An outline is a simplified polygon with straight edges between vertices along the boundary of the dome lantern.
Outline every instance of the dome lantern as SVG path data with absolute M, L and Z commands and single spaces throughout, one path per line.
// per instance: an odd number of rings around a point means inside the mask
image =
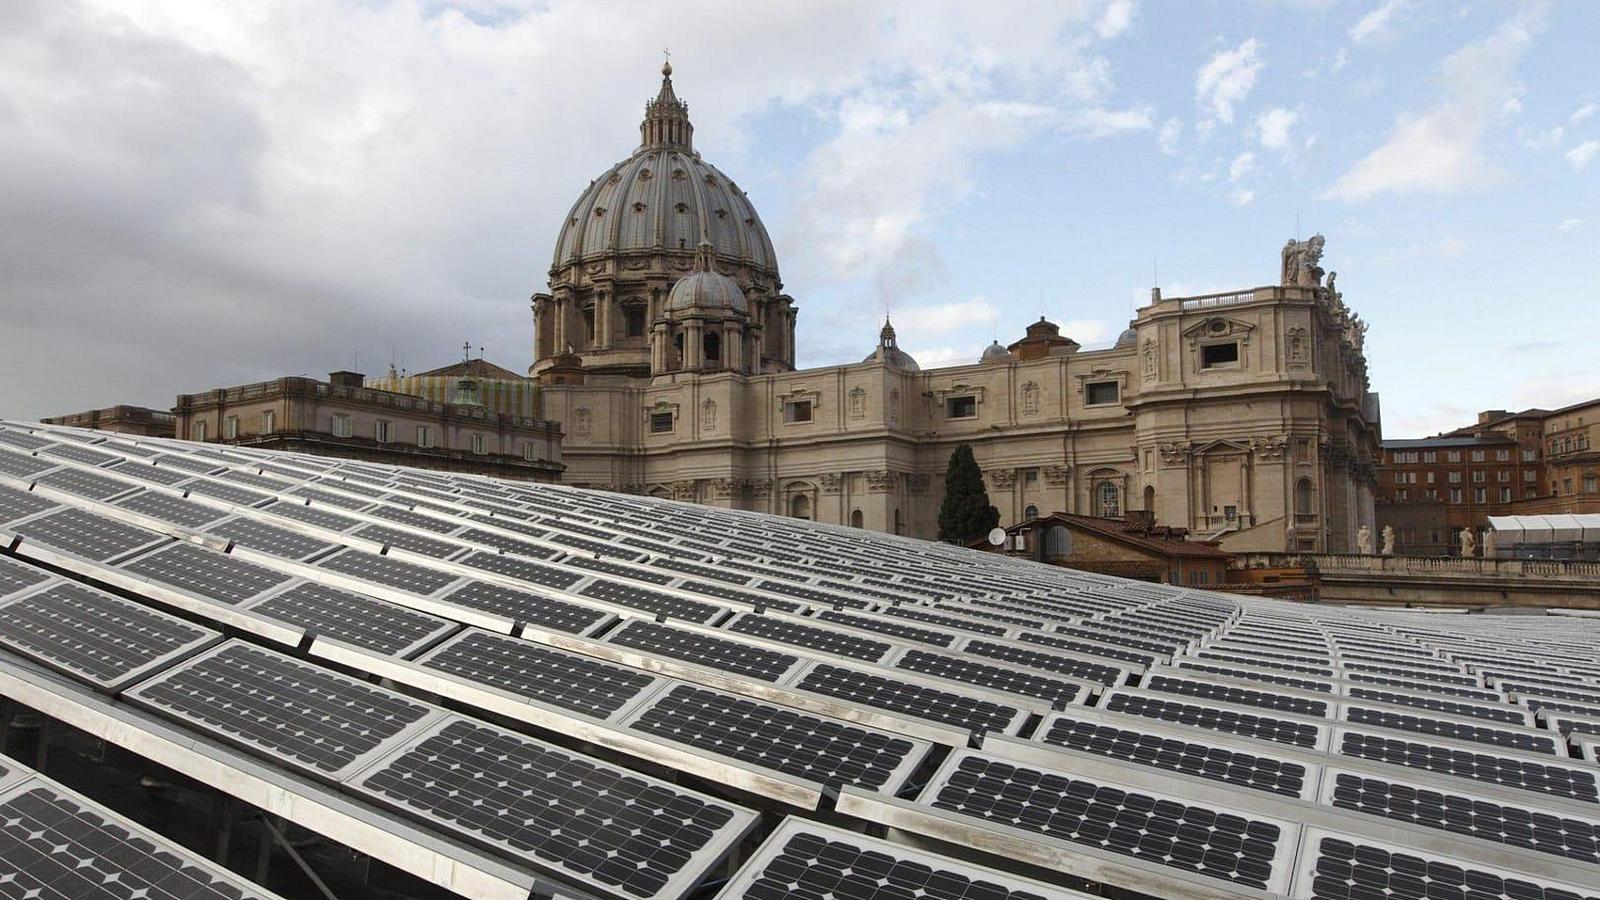
M 657 97 L 647 102 L 645 116 L 640 125 L 641 148 L 672 147 L 691 150 L 693 127 L 689 120 L 687 104 L 677 98 L 671 80 L 672 68 L 668 61 L 662 68 L 663 81 Z

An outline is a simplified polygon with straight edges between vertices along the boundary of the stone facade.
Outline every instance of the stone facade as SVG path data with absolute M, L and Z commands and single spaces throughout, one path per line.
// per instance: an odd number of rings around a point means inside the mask
M 173 414 L 167 411 L 135 406 L 119 405 L 110 408 L 86 411 L 41 419 L 42 423 L 144 436 L 170 438 L 174 436 L 175 420 Z
M 722 230 L 715 223 L 743 213 L 747 197 L 709 193 L 686 205 L 677 232 L 590 229 L 577 244 L 571 231 L 615 211 L 591 184 L 562 228 L 549 294 L 535 295 L 535 365 L 546 416 L 567 423 L 564 482 L 933 538 L 949 454 L 960 444 L 971 444 L 1005 524 L 1056 511 L 1116 517 L 1137 508 L 1236 550 L 1353 550 L 1358 527 L 1373 523 L 1373 473 L 1378 451 L 1378 398 L 1369 392 L 1363 349 L 1365 326 L 1323 280 L 1321 236 L 1283 248 L 1279 284 L 1220 295 L 1163 299 L 1157 290 L 1113 348 L 1090 351 L 1041 320 L 1008 349 L 993 345 L 978 364 L 922 370 L 898 346 L 887 322 L 872 353 L 861 363 L 792 372 L 794 308 L 789 297 L 777 293 L 776 260 L 754 213 Z M 687 111 L 676 131 L 651 125 L 675 99 L 669 81 L 648 108 L 641 150 L 600 179 L 652 167 L 640 158 L 671 160 L 673 134 L 687 142 Z M 647 288 L 646 321 L 615 329 L 616 297 Z M 702 163 L 687 174 L 707 182 L 714 171 Z M 586 297 L 600 304 L 591 330 Z

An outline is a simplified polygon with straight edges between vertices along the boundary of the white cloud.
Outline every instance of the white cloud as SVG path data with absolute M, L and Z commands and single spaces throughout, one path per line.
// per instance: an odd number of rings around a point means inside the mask
M 1162 126 L 1158 134 L 1158 146 L 1163 153 L 1174 156 L 1179 150 L 1179 143 L 1183 130 L 1183 122 L 1177 118 L 1169 118 Z
M 1148 130 L 1153 127 L 1151 108 L 1110 109 L 1093 107 L 1075 111 L 1065 117 L 1064 127 L 1069 131 L 1091 138 L 1100 138 L 1127 132 Z
M 1585 225 L 1585 219 L 1572 217 L 1562 220 L 1558 226 L 1558 230 L 1567 231 L 1579 229 Z
M 1360 18 L 1347 32 L 1351 40 L 1357 43 L 1367 43 L 1385 39 L 1392 36 L 1396 18 L 1405 10 L 1406 4 L 1405 0 L 1386 0 Z
M 1572 148 L 1565 153 L 1565 157 L 1575 171 L 1583 171 L 1600 153 L 1600 140 L 1588 140 Z
M 1524 145 L 1530 149 L 1537 150 L 1545 150 L 1558 146 L 1562 141 L 1565 131 L 1564 127 L 1558 125 L 1524 140 Z
M 1120 35 L 1130 27 L 1136 12 L 1136 6 L 1133 0 L 1111 0 L 1097 21 L 1095 27 L 1096 35 L 1102 39 L 1109 39 Z
M 1252 152 L 1244 152 L 1235 157 L 1229 168 L 1229 180 L 1237 182 L 1252 170 L 1255 158 Z
M 1522 90 L 1514 78 L 1516 66 L 1532 42 L 1532 35 L 1538 24 L 1537 13 L 1527 10 L 1501 25 L 1492 35 L 1456 50 L 1442 63 L 1443 96 L 1435 106 L 1420 114 L 1399 116 L 1386 142 L 1345 172 L 1324 195 L 1351 203 L 1384 193 L 1448 193 L 1479 187 L 1498 178 L 1499 170 L 1483 157 L 1480 146 L 1486 129 L 1497 116 L 1503 115 L 1506 102 Z
M 1573 112 L 1569 118 L 1569 123 L 1574 125 L 1587 119 L 1594 115 L 1597 109 L 1597 104 L 1590 103 L 1583 106 Z
M 1290 148 L 1292 136 L 1291 132 L 1299 117 L 1298 111 L 1281 108 L 1273 108 L 1259 115 L 1256 121 L 1256 127 L 1261 145 L 1267 149 L 1285 153 Z
M 1246 99 L 1254 86 L 1258 75 L 1265 64 L 1259 57 L 1260 42 L 1251 37 L 1232 50 L 1220 51 L 1211 57 L 1197 72 L 1195 88 L 1197 104 L 1213 118 L 1225 124 L 1232 123 L 1235 107 Z
M 999 308 L 986 298 L 979 296 L 968 300 L 938 304 L 913 306 L 894 311 L 897 333 L 909 336 L 913 340 L 923 339 L 956 331 L 969 330 L 976 326 L 987 328 L 993 325 L 999 314 Z
M 1122 327 L 1115 323 L 1097 319 L 1069 319 L 1060 323 L 1061 334 L 1079 342 L 1084 345 L 1107 343 L 1121 333 Z
M 1232 201 L 1238 206 L 1247 206 L 1254 202 L 1255 196 L 1255 190 L 1245 189 L 1240 189 L 1233 192 L 1231 196 Z

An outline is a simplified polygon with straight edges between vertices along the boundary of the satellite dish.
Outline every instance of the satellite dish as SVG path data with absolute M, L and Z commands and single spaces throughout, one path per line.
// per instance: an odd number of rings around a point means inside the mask
M 988 533 L 987 539 L 990 544 L 997 547 L 1003 546 L 1006 540 L 1006 533 L 1004 529 L 996 527 Z

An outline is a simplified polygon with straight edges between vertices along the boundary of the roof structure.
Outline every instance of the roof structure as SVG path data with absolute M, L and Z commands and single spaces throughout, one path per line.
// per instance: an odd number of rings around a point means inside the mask
M 1594 898 L 1600 873 L 1600 620 L 1549 616 L 1436 616 L 1397 610 L 1309 606 L 1126 580 L 872 532 L 640 497 L 295 454 L 0 422 L 0 695 L 454 892 L 470 898 L 585 897 L 631 900 L 711 896 L 781 898 L 1078 898 L 1085 882 L 1108 894 L 1196 898 Z M 49 873 L 27 828 L 0 827 L 0 870 Z M 185 861 L 148 842 L 120 851 L 122 861 Z M 0 810 L 14 800 L 17 766 L 0 757 Z M 74 898 L 123 896 L 105 882 L 69 892 Z
M 463 377 L 514 380 L 525 380 L 525 376 L 491 363 L 481 358 L 466 360 L 424 372 L 413 373 L 413 377 Z
M 1213 542 L 1187 540 L 1187 531 L 1163 526 L 1147 526 L 1126 520 L 1065 513 L 1054 513 L 1011 527 L 1008 531 L 1045 527 L 1056 523 L 1088 531 L 1118 543 L 1159 555 L 1174 557 L 1227 559 L 1233 556 Z

